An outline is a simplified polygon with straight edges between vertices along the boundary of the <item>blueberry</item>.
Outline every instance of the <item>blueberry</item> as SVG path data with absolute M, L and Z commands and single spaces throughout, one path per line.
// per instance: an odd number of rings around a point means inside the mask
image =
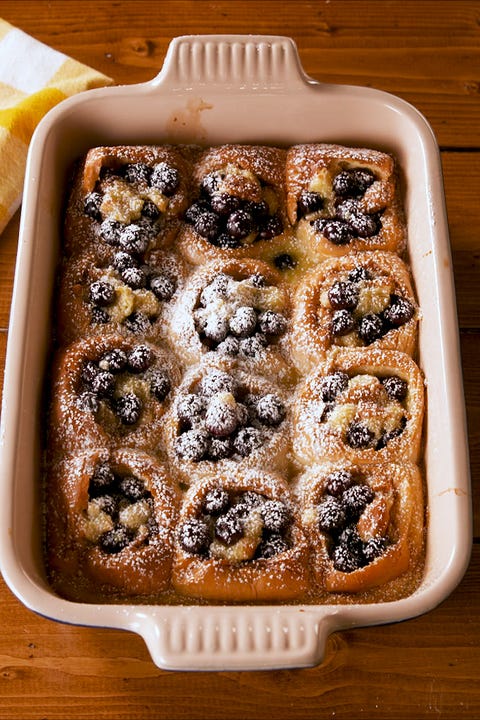
M 326 402 L 333 401 L 339 393 L 345 390 L 348 386 L 349 378 L 347 374 L 340 371 L 335 372 L 322 378 L 320 388 L 320 394 L 323 401 Z
M 133 289 L 141 289 L 145 287 L 147 280 L 146 273 L 144 269 L 140 267 L 131 266 L 124 269 L 120 272 L 121 278 L 126 285 Z
M 269 240 L 279 235 L 283 232 L 284 226 L 281 217 L 277 214 L 269 217 L 264 221 L 261 224 L 258 231 L 258 239 L 263 240 Z
M 106 219 L 101 223 L 99 232 L 101 237 L 103 241 L 110 245 L 115 246 L 119 244 L 121 234 L 124 228 L 122 224 L 114 220 Z
M 93 219 L 99 221 L 102 219 L 101 211 L 102 197 L 101 193 L 95 192 L 91 192 L 85 197 L 84 204 L 84 214 Z
M 344 492 L 346 490 L 354 484 L 354 478 L 351 472 L 344 469 L 336 470 L 329 474 L 325 483 L 325 492 L 335 497 L 340 498 Z
M 150 318 L 146 314 L 139 311 L 133 311 L 124 321 L 125 326 L 131 333 L 139 335 L 147 332 L 150 326 Z
M 351 282 L 337 281 L 333 283 L 328 292 L 328 297 L 331 307 L 336 310 L 351 310 L 355 309 L 358 303 L 359 295 L 357 286 Z
M 142 216 L 153 222 L 155 222 L 159 218 L 161 214 L 159 208 L 155 204 L 155 203 L 147 199 L 144 202 L 141 212 Z
M 168 197 L 172 196 L 177 190 L 180 184 L 180 174 L 176 168 L 164 162 L 161 162 L 154 166 L 150 181 L 151 186 L 157 189 L 164 195 Z
M 108 397 L 112 396 L 115 386 L 115 379 L 113 374 L 104 370 L 99 370 L 96 374 L 91 383 L 91 388 L 93 392 L 97 394 L 98 397 Z
M 339 337 L 344 336 L 352 332 L 355 328 L 355 320 L 352 314 L 347 310 L 338 310 L 333 313 L 331 320 L 331 332 L 334 337 Z
M 204 458 L 208 450 L 208 434 L 201 430 L 192 429 L 187 431 L 176 438 L 175 445 L 175 453 L 183 460 L 197 462 Z
M 388 547 L 389 543 L 387 538 L 383 536 L 377 535 L 369 539 L 364 543 L 363 550 L 363 554 L 367 562 L 371 562 L 382 555 Z
M 246 338 L 242 338 L 240 341 L 239 350 L 240 354 L 250 358 L 259 358 L 264 351 L 268 343 L 266 337 L 261 333 L 256 333 L 256 334 Z
M 178 537 L 181 547 L 187 552 L 194 554 L 204 554 L 208 549 L 210 541 L 210 535 L 208 525 L 203 520 L 194 518 L 186 521 L 181 524 L 178 531 Z
M 383 314 L 386 321 L 393 327 L 399 327 L 408 322 L 413 316 L 415 312 L 415 309 L 412 303 L 408 300 L 392 293 L 390 304 L 385 310 Z
M 343 197 L 358 197 L 363 195 L 368 188 L 375 180 L 373 172 L 368 169 L 357 168 L 340 172 L 334 179 L 333 184 L 333 189 L 336 195 Z
M 91 413 L 95 414 L 98 410 L 99 406 L 98 396 L 92 391 L 87 390 L 80 393 L 77 400 L 77 405 L 82 411 Z
M 287 541 L 278 533 L 273 533 L 266 538 L 262 540 L 257 549 L 256 554 L 256 558 L 269 559 L 289 549 Z
M 216 240 L 221 231 L 221 224 L 219 216 L 212 211 L 206 210 L 199 214 L 194 223 L 194 228 L 197 233 L 204 238 L 210 241 Z
M 123 424 L 130 425 L 137 423 L 140 418 L 142 407 L 142 403 L 139 397 L 133 393 L 127 393 L 117 398 L 115 405 L 115 410 L 116 414 Z
M 136 502 L 147 496 L 148 492 L 143 481 L 138 477 L 131 475 L 125 475 L 119 480 L 119 484 L 118 486 L 120 491 L 126 498 L 132 502 Z
M 277 500 L 266 500 L 260 507 L 260 513 L 266 530 L 270 532 L 280 532 L 288 526 L 291 520 L 291 515 L 289 510 L 285 503 Z
M 106 324 L 110 321 L 110 317 L 107 311 L 103 308 L 97 306 L 93 306 L 91 310 L 91 323 L 96 324 Z
M 334 547 L 332 558 L 334 567 L 337 571 L 347 573 L 354 572 L 363 566 L 363 557 L 361 549 L 357 549 L 344 543 L 342 543 Z
M 131 254 L 124 251 L 119 251 L 115 253 L 113 260 L 113 265 L 120 273 L 128 268 L 137 267 L 137 262 L 135 258 Z
M 346 442 L 351 447 L 357 449 L 362 449 L 371 447 L 375 438 L 374 433 L 365 425 L 359 422 L 352 422 L 348 428 L 346 434 Z
M 216 437 L 212 436 L 209 441 L 208 450 L 208 459 L 214 461 L 225 459 L 231 456 L 233 451 L 233 446 L 231 437 Z
M 345 511 L 341 502 L 333 496 L 327 496 L 318 506 L 318 525 L 321 531 L 329 533 L 333 531 L 339 531 L 345 525 L 346 519 Z
M 354 484 L 345 490 L 342 496 L 342 504 L 346 512 L 351 519 L 358 519 L 368 504 L 370 504 L 374 498 L 374 492 L 368 485 L 362 484 Z
M 228 234 L 237 239 L 243 239 L 253 232 L 254 226 L 254 220 L 252 214 L 245 209 L 239 208 L 238 210 L 234 210 L 228 217 L 226 227 Z
M 157 369 L 152 372 L 150 376 L 150 389 L 155 398 L 160 402 L 164 401 L 170 392 L 171 388 L 171 382 L 167 371 L 163 369 Z
M 124 176 L 128 183 L 138 183 L 149 184 L 152 170 L 149 166 L 144 163 L 131 163 L 124 166 Z
M 237 237 L 234 237 L 225 232 L 223 232 L 214 240 L 209 241 L 218 247 L 222 249 L 233 249 L 241 247 L 241 239 Z
M 254 308 L 247 306 L 243 306 L 238 308 L 232 317 L 230 318 L 229 325 L 231 331 L 235 336 L 243 338 L 251 336 L 255 332 L 257 324 L 257 314 Z
M 97 465 L 90 479 L 89 490 L 90 495 L 96 495 L 100 492 L 102 494 L 115 483 L 115 475 L 111 467 L 108 463 L 104 462 Z
M 206 514 L 213 515 L 217 515 L 227 509 L 229 504 L 229 493 L 222 488 L 218 487 L 209 491 L 206 495 L 203 502 L 203 510 Z
M 135 346 L 127 355 L 128 370 L 133 373 L 142 373 L 150 367 L 154 360 L 154 354 L 150 347 L 143 344 Z
M 142 254 L 147 250 L 149 242 L 149 234 L 147 228 L 139 224 L 132 223 L 132 224 L 125 226 L 120 233 L 118 244 L 124 251 L 138 255 Z
M 244 529 L 242 521 L 236 512 L 231 510 L 223 515 L 220 515 L 216 521 L 214 530 L 216 538 L 220 540 L 224 545 L 230 546 L 234 544 L 244 536 Z
M 187 394 L 180 397 L 177 403 L 176 408 L 177 416 L 180 421 L 185 423 L 190 426 L 201 418 L 205 409 L 205 401 L 199 396 L 195 394 Z
M 251 426 L 247 426 L 240 429 L 233 441 L 234 449 L 237 453 L 243 457 L 250 455 L 254 450 L 259 448 L 263 443 L 263 437 L 261 431 Z
M 216 343 L 220 343 L 227 337 L 229 328 L 227 318 L 222 315 L 214 313 L 211 313 L 206 319 L 206 321 L 203 330 L 204 337 Z
M 277 427 L 282 422 L 285 417 L 286 413 L 285 407 L 283 403 L 277 395 L 270 393 L 260 398 L 256 405 L 257 418 L 262 424 L 273 427 Z
M 278 255 L 274 259 L 274 263 L 277 268 L 282 271 L 295 268 L 298 262 L 293 258 L 293 256 L 287 253 L 283 253 Z
M 256 273 L 250 277 L 250 280 L 253 286 L 257 288 L 262 288 L 266 286 L 267 284 L 266 278 L 260 273 Z
M 149 286 L 151 290 L 158 299 L 167 303 L 172 298 L 176 290 L 176 282 L 169 276 L 165 274 L 160 274 L 158 275 L 153 275 L 149 280 Z
M 200 200 L 195 202 L 187 208 L 184 217 L 185 221 L 193 226 L 202 213 L 210 209 L 209 203 L 203 200 Z
M 339 220 L 323 218 L 319 218 L 310 222 L 315 232 L 320 234 L 335 245 L 346 245 L 351 241 L 352 237 L 351 233 L 347 225 Z
M 358 324 L 358 335 L 366 345 L 369 345 L 382 337 L 385 333 L 386 329 L 382 318 L 378 315 L 369 313 L 361 318 Z
M 377 234 L 380 230 L 381 226 L 380 222 L 377 216 L 364 213 L 361 209 L 357 201 L 353 200 L 346 200 L 337 207 L 336 212 L 336 217 L 341 221 L 345 222 L 353 233 L 358 236 L 363 238 L 367 238 Z
M 208 398 L 219 392 L 226 392 L 235 394 L 237 388 L 235 379 L 230 375 L 223 371 L 214 369 L 205 374 L 200 381 L 199 386 L 199 392 Z
M 240 343 L 238 338 L 231 336 L 227 336 L 222 342 L 218 344 L 216 348 L 216 352 L 224 355 L 233 356 L 231 357 L 238 355 L 240 348 Z
M 400 377 L 396 376 L 389 376 L 381 379 L 381 381 L 389 398 L 393 400 L 401 401 L 405 399 L 407 395 L 408 389 L 408 383 Z
M 351 282 L 358 283 L 362 281 L 366 281 L 372 279 L 372 276 L 369 270 L 363 266 L 357 266 L 349 272 L 348 276 L 348 280 Z
M 100 548 L 106 553 L 113 554 L 120 552 L 129 544 L 130 538 L 128 530 L 124 526 L 119 525 L 103 534 L 100 538 L 99 541 Z
M 298 199 L 297 206 L 297 216 L 300 218 L 307 214 L 321 210 L 323 206 L 324 201 L 321 195 L 315 192 L 307 191 L 302 191 Z
M 203 194 L 207 195 L 212 195 L 218 191 L 219 185 L 221 181 L 221 177 L 219 173 L 213 172 L 204 176 L 201 181 L 200 188 Z
M 282 314 L 268 309 L 260 314 L 258 319 L 260 331 L 267 335 L 274 337 L 281 335 L 286 331 L 287 325 L 287 320 Z
M 241 207 L 241 199 L 231 194 L 221 193 L 214 193 L 211 198 L 211 206 L 212 210 L 220 215 L 230 215 L 234 211 Z
M 84 364 L 81 373 L 81 377 L 82 381 L 90 387 L 92 384 L 99 370 L 98 365 L 92 361 L 88 360 Z

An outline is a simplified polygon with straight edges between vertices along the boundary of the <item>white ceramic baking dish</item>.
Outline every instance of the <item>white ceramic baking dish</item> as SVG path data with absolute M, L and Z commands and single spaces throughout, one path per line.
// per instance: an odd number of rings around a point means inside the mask
M 307 666 L 321 662 L 329 633 L 346 628 L 399 621 L 427 612 L 443 600 L 460 581 L 468 564 L 471 544 L 471 503 L 466 428 L 454 288 L 439 153 L 431 128 L 416 109 L 396 97 L 368 88 L 322 84 L 304 75 L 294 42 L 287 37 L 247 36 L 185 36 L 172 40 L 162 71 L 149 83 L 89 91 L 62 102 L 42 120 L 30 144 L 6 364 L 1 431 L 0 560 L 5 581 L 26 606 L 49 618 L 71 623 L 131 630 L 143 636 L 155 663 L 163 669 L 266 669 Z M 57 254 L 66 168 L 75 158 L 94 145 L 156 143 L 168 141 L 214 144 L 230 142 L 284 144 L 320 141 L 375 148 L 393 153 L 402 168 L 409 237 L 409 255 L 422 314 L 420 330 L 420 364 L 426 376 L 428 404 L 425 457 L 428 497 L 428 533 L 424 581 L 414 594 L 395 603 L 258 607 L 179 607 L 124 605 L 92 605 L 66 601 L 55 595 L 47 584 L 42 559 L 40 525 L 40 467 L 42 399 L 51 314 L 52 287 Z

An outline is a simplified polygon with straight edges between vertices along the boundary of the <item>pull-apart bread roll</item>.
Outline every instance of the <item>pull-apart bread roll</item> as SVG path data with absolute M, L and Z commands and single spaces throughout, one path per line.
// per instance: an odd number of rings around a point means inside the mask
M 190 192 L 191 164 L 196 149 L 179 146 L 166 146 L 128 146 L 100 147 L 90 150 L 76 170 L 67 208 L 64 237 L 64 249 L 67 255 L 78 254 L 90 246 L 101 258 L 113 248 L 142 256 L 147 250 L 171 245 L 177 233 L 182 216 L 189 202 Z
M 164 467 L 148 454 L 130 449 L 120 449 L 112 452 L 106 449 L 98 449 L 70 456 L 52 467 L 48 477 L 48 502 L 47 549 L 53 585 L 63 595 L 78 600 L 116 592 L 127 596 L 157 593 L 169 589 L 177 512 L 179 500 L 175 489 Z
M 171 353 L 159 345 L 152 345 L 115 335 L 107 336 L 94 336 L 74 343 L 64 350 L 59 351 L 53 365 L 53 389 L 50 416 L 50 448 L 52 456 L 93 447 L 126 446 L 152 450 L 160 439 L 163 415 L 169 403 L 171 393 L 179 381 L 179 372 L 177 364 Z
M 287 221 L 286 213 L 284 172 L 285 166 L 285 151 L 277 148 L 241 145 L 226 145 L 205 150 L 194 166 L 194 199 L 186 211 L 184 217 L 185 223 L 179 236 L 179 247 L 185 258 L 194 265 L 201 264 L 209 260 L 260 256 L 265 247 L 284 232 Z
M 407 267 L 399 257 L 391 253 L 377 251 L 373 253 L 357 253 L 325 261 L 307 274 L 297 289 L 293 303 L 291 352 L 298 368 L 305 373 L 316 367 L 319 358 L 335 347 L 383 349 L 399 350 L 412 355 L 416 349 L 418 311 Z
M 291 307 L 289 296 L 278 274 L 261 261 L 246 258 L 237 260 L 215 261 L 199 268 L 191 276 L 182 293 L 173 305 L 170 334 L 173 348 L 190 364 L 198 363 L 206 354 L 235 358 L 246 365 L 254 372 L 266 375 L 282 382 L 294 381 L 295 377 L 293 367 L 286 356 L 285 339 L 288 334 Z
M 57 339 L 60 344 L 68 344 L 74 340 L 93 334 L 118 333 L 154 342 L 166 339 L 167 319 L 170 308 L 181 291 L 186 273 L 184 265 L 175 255 L 161 250 L 153 250 L 142 259 L 120 250 L 112 251 L 109 257 L 99 258 L 91 249 L 82 254 L 65 260 L 60 279 L 57 309 Z
M 417 461 L 420 455 L 424 404 L 424 381 L 419 368 L 409 356 L 398 351 L 358 350 L 335 350 L 310 374 L 299 388 L 293 408 L 293 448 L 298 460 L 306 466 L 326 460 L 337 461 L 342 460 L 359 463 Z
M 359 149 L 327 144 L 294 145 L 287 152 L 286 174 L 288 215 L 291 223 L 297 224 L 296 233 L 300 242 L 317 261 L 354 252 L 368 250 L 387 250 L 400 254 L 405 250 L 406 234 L 398 191 L 395 164 L 391 155 L 368 149 Z
M 262 377 L 242 370 L 232 362 L 210 363 L 206 360 L 201 365 L 193 367 L 185 376 L 174 396 L 171 408 L 165 417 L 165 447 L 170 465 L 183 483 L 187 485 L 200 479 L 207 473 L 214 474 L 228 470 L 233 474 L 257 467 L 284 471 L 290 462 L 290 436 L 291 430 L 289 393 Z
M 296 491 L 301 509 L 302 524 L 311 547 L 313 570 L 317 584 L 331 593 L 360 593 L 385 584 L 409 571 L 413 581 L 423 555 L 424 535 L 424 507 L 421 475 L 416 465 L 406 462 L 399 464 L 382 463 L 366 465 L 354 465 L 346 463 L 314 465 L 298 480 Z
M 265 601 L 287 601 L 302 597 L 309 588 L 308 555 L 306 541 L 298 521 L 287 484 L 279 477 L 259 471 L 239 472 L 234 475 L 220 473 L 202 481 L 190 489 L 184 498 L 179 518 L 172 576 L 173 586 L 179 594 L 215 601 L 242 602 Z

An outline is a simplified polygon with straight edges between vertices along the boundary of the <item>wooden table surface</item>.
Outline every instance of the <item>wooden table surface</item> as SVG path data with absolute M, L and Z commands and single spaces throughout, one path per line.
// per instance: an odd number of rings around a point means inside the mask
M 469 435 L 474 507 L 474 540 L 471 564 L 460 586 L 439 607 L 417 619 L 393 625 L 340 632 L 329 638 L 324 664 L 312 669 L 267 672 L 173 673 L 159 670 L 152 662 L 141 638 L 118 631 L 66 626 L 41 618 L 24 608 L 0 579 L 0 719 L 155 719 L 337 718 L 480 718 L 480 515 L 478 509 L 480 497 L 480 230 L 480 2 L 460 0 L 335 0 L 278 2 L 265 0 L 222 1 L 188 0 L 106 2 L 99 0 L 0 0 L 0 16 L 36 38 L 126 84 L 148 81 L 160 70 L 171 37 L 199 33 L 247 33 L 289 35 L 296 41 L 305 72 L 321 81 L 374 87 L 396 94 L 416 106 L 430 121 L 441 148 L 455 273 Z M 0 357 L 3 370 L 19 223 L 18 213 L 0 238 Z

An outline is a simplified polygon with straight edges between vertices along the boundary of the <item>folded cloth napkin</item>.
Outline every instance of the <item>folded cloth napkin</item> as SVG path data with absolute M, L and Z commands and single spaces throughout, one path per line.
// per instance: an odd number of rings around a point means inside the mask
M 63 99 L 80 91 L 112 84 L 111 79 L 92 69 L 43 44 L 0 18 L 0 234 L 21 203 L 27 151 L 30 139 L 37 124 L 47 111 Z

